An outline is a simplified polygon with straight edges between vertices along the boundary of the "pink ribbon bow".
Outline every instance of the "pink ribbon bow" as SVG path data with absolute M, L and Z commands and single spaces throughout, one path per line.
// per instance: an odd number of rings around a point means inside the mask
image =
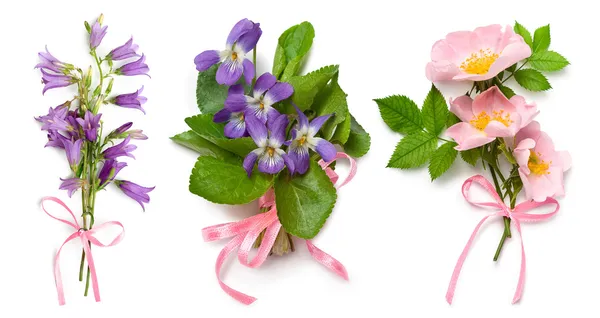
M 205 241 L 213 241 L 231 237 L 234 237 L 222 250 L 217 258 L 215 269 L 217 278 L 222 289 L 233 298 L 244 304 L 248 305 L 254 302 L 256 298 L 235 290 L 224 283 L 220 278 L 221 268 L 225 259 L 238 247 L 238 259 L 242 265 L 252 268 L 257 268 L 263 264 L 270 252 L 279 232 L 281 225 L 277 216 L 274 193 L 272 189 L 259 199 L 259 207 L 264 208 L 270 208 L 269 212 L 259 214 L 245 219 L 241 221 L 222 224 L 207 227 L 202 230 Z M 337 260 L 314 245 L 310 240 L 306 241 L 309 252 L 314 259 L 348 281 L 348 275 L 344 266 Z M 331 162 L 319 161 L 319 165 L 323 168 L 334 184 L 338 181 L 338 176 L 328 165 L 341 158 L 347 158 L 350 162 L 350 172 L 348 177 L 336 188 L 340 188 L 352 180 L 356 172 L 356 161 L 346 154 L 339 152 Z M 260 234 L 265 228 L 266 230 L 256 256 L 249 261 L 249 253 L 254 243 Z
M 57 252 L 55 258 L 54 270 L 55 282 L 58 294 L 59 305 L 65 305 L 65 300 L 59 262 L 60 253 L 65 244 L 76 238 L 80 238 L 84 249 L 91 276 L 92 286 L 96 302 L 100 302 L 100 293 L 97 280 L 97 276 L 95 266 L 90 247 L 90 243 L 100 247 L 108 247 L 116 245 L 123 239 L 124 233 L 124 227 L 120 222 L 114 221 L 104 223 L 89 230 L 84 230 L 79 224 L 74 214 L 63 201 L 55 197 L 44 197 L 41 203 L 43 211 L 51 217 L 72 227 L 77 230 L 65 240 Z M 94 234 L 111 225 L 115 225 L 121 228 L 121 232 L 110 244 L 106 245 L 100 242 Z M 60 218 L 54 216 L 48 212 L 44 206 L 45 201 L 52 201 L 64 207 L 72 216 L 74 222 Z
M 488 218 L 496 216 L 504 216 L 509 218 L 513 221 L 521 239 L 521 264 L 519 277 L 517 287 L 512 302 L 513 304 L 519 301 L 521 297 L 524 285 L 526 266 L 526 259 L 521 230 L 521 222 L 536 222 L 548 219 L 556 214 L 559 209 L 559 204 L 554 198 L 547 198 L 544 202 L 527 201 L 519 204 L 512 210 L 506 206 L 504 202 L 499 196 L 490 182 L 481 175 L 476 175 L 466 180 L 463 185 L 462 190 L 463 195 L 468 202 L 475 206 L 486 208 L 498 209 L 499 211 L 484 217 L 476 226 L 458 260 L 456 265 L 447 291 L 446 298 L 447 302 L 451 305 L 453 298 L 457 282 L 461 269 L 476 235 L 482 225 Z M 483 187 L 493 198 L 495 202 L 472 202 L 468 194 L 472 183 L 476 183 Z M 541 214 L 531 214 L 527 211 L 550 204 L 556 204 L 554 212 Z

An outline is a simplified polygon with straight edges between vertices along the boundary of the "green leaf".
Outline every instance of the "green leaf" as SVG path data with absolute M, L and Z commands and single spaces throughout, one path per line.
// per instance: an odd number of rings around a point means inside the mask
M 534 53 L 535 53 L 547 50 L 549 47 L 551 42 L 550 29 L 550 25 L 546 25 L 539 28 L 535 30 L 534 35 L 532 49 Z
M 514 73 L 515 80 L 523 87 L 528 90 L 533 91 L 543 91 L 547 90 L 551 88 L 551 86 L 547 79 L 543 74 L 536 70 L 532 69 L 522 69 Z
M 412 100 L 405 96 L 395 95 L 380 99 L 375 99 L 375 101 L 378 105 L 381 116 L 386 124 L 393 130 L 407 135 L 416 132 L 420 131 L 424 128 L 420 111 L 417 105 Z
M 202 156 L 198 158 L 190 177 L 189 191 L 204 198 L 209 201 L 216 203 L 233 205 L 249 203 L 257 199 L 265 193 L 273 184 L 272 176 L 254 171 L 249 178 L 241 164 L 233 164 L 208 156 Z
M 185 121 L 194 132 L 207 140 L 224 149 L 240 156 L 244 157 L 251 151 L 258 148 L 250 137 L 231 139 L 224 136 L 224 125 L 212 122 L 212 114 L 202 114 L 186 118 Z
M 570 64 L 567 59 L 558 53 L 553 51 L 543 51 L 535 53 L 530 56 L 529 61 L 532 67 L 540 71 L 557 71 L 562 69 Z
M 437 137 L 425 132 L 418 132 L 414 134 L 406 136 L 399 142 L 387 166 L 387 167 L 405 169 L 418 167 L 424 164 L 430 157 L 437 147 Z
M 425 100 L 422 109 L 422 121 L 425 128 L 432 134 L 438 136 L 443 130 L 445 128 L 449 112 L 448 107 L 444 98 L 440 91 L 432 83 L 432 87 Z
M 512 97 L 516 95 L 516 93 L 510 88 L 501 84 L 497 85 L 500 90 L 506 98 L 510 99 Z
M 338 83 L 338 73 L 333 77 L 331 81 L 319 94 L 315 100 L 312 109 L 316 112 L 316 116 L 332 115 L 324 124 L 321 129 L 324 139 L 331 140 L 337 125 L 345 121 L 348 114 L 347 95 L 341 88 Z
M 333 210 L 337 197 L 336 190 L 329 178 L 321 167 L 314 161 L 310 161 L 310 166 L 308 171 L 303 175 L 299 175 L 291 177 L 287 171 L 279 175 L 275 182 L 275 195 L 278 214 L 279 219 L 284 229 L 289 233 L 295 236 L 305 239 L 311 239 L 316 236 Z
M 279 37 L 273 68 L 273 75 L 279 78 L 283 81 L 285 81 L 291 77 L 297 75 L 305 56 L 309 51 L 312 45 L 315 34 L 312 24 L 308 22 L 303 22 L 303 23 L 293 26 L 287 30 Z
M 481 147 L 477 147 L 479 148 L 475 148 L 460 152 L 461 157 L 464 161 L 473 166 L 475 166 L 477 162 L 481 156 Z
M 350 113 L 351 123 L 349 136 L 346 143 L 344 145 L 344 151 L 349 155 L 356 158 L 360 157 L 366 154 L 369 150 L 371 141 L 370 136 L 363 128 L 355 119 Z
M 508 71 L 512 73 L 514 73 L 517 67 L 517 64 L 519 63 L 516 63 L 512 65 L 505 70 Z
M 458 145 L 453 142 L 447 142 L 441 146 L 435 151 L 431 157 L 428 169 L 431 177 L 432 181 L 436 179 L 445 173 L 452 165 L 456 158 L 458 151 L 454 147 Z
M 209 156 L 232 163 L 236 162 L 240 163 L 242 158 L 232 153 L 221 148 L 197 134 L 193 131 L 190 130 L 171 137 L 173 141 L 183 146 L 193 150 L 197 152 L 202 156 Z
M 203 72 L 198 73 L 196 93 L 197 103 L 200 111 L 205 114 L 213 114 L 220 110 L 224 107 L 224 102 L 227 96 L 228 91 L 228 87 L 224 85 L 219 85 L 216 81 L 216 74 L 219 64 L 217 64 Z
M 330 140 L 333 142 L 336 142 L 342 145 L 344 145 L 348 140 L 351 134 L 352 120 L 350 113 L 348 112 L 344 121 L 344 122 L 340 123 L 336 128 L 334 134 Z
M 294 103 L 303 111 L 311 107 L 316 96 L 338 72 L 338 65 L 331 65 L 312 72 L 303 76 L 297 76 L 291 77 L 287 82 L 292 85 L 294 89 L 294 93 L 291 98 Z M 295 111 L 291 105 L 287 105 L 287 113 L 295 113 Z
M 448 128 L 462 121 L 461 120 L 461 119 L 457 117 L 454 113 L 449 113 L 449 115 L 447 119 L 446 126 Z
M 524 26 L 519 23 L 515 21 L 514 32 L 522 36 L 526 44 L 527 43 L 531 48 L 533 47 L 533 43 L 532 38 L 530 33 Z

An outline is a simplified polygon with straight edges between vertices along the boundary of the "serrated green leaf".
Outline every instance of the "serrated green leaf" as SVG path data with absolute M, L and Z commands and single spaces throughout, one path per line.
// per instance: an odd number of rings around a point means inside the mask
M 458 118 L 454 113 L 449 113 L 446 124 L 446 128 L 447 126 L 448 128 L 462 121 Z
M 420 131 L 424 128 L 422 120 L 421 112 L 416 104 L 412 100 L 405 96 L 395 95 L 380 99 L 375 99 L 375 101 L 378 105 L 382 119 L 394 131 L 404 134 L 409 134 Z
M 533 47 L 533 43 L 531 35 L 529 31 L 522 25 L 516 21 L 515 20 L 514 32 L 522 36 L 524 40 L 530 47 L 531 48 Z
M 273 68 L 273 75 L 279 78 L 283 81 L 287 81 L 290 77 L 297 75 L 305 56 L 309 51 L 312 45 L 315 34 L 313 26 L 308 22 L 303 22 L 303 23 L 293 26 L 287 30 L 279 37 Z
M 308 171 L 303 175 L 290 176 L 287 170 L 279 175 L 275 182 L 275 194 L 278 216 L 283 227 L 288 233 L 304 239 L 311 239 L 316 236 L 333 210 L 337 197 L 336 190 L 331 181 L 322 168 L 314 161 L 310 161 L 310 166 Z
M 515 72 L 514 75 L 516 81 L 524 88 L 531 91 L 543 91 L 547 90 L 551 88 L 551 86 L 547 79 L 543 74 L 536 70 L 532 69 L 522 69 Z
M 512 97 L 516 95 L 516 93 L 510 88 L 501 84 L 497 85 L 500 90 L 506 98 L 510 99 Z
M 193 131 L 190 130 L 171 137 L 173 141 L 183 146 L 193 150 L 197 152 L 202 156 L 209 156 L 232 163 L 241 163 L 241 158 L 234 154 L 221 148 L 197 134 Z
M 387 167 L 405 169 L 418 167 L 424 164 L 430 157 L 437 147 L 437 137 L 425 132 L 419 132 L 405 136 L 398 144 L 387 166 Z
M 194 132 L 202 137 L 218 146 L 239 156 L 244 157 L 251 151 L 258 148 L 250 137 L 231 139 L 224 136 L 224 125 L 212 122 L 212 114 L 202 114 L 186 118 L 185 121 Z
M 294 93 L 291 98 L 294 103 L 303 111 L 311 107 L 317 95 L 338 72 L 338 65 L 330 65 L 302 76 L 297 76 L 291 77 L 287 82 L 292 85 L 294 89 Z M 294 108 L 288 103 L 286 113 L 295 113 Z
M 477 147 L 479 148 L 475 148 L 464 151 L 460 151 L 461 158 L 470 165 L 475 166 L 477 162 L 481 156 L 481 147 Z
M 370 136 L 356 120 L 351 114 L 349 114 L 351 121 L 350 131 L 349 136 L 346 142 L 343 147 L 345 152 L 349 155 L 356 158 L 360 157 L 364 155 L 368 152 L 370 148 L 371 140 Z
M 456 158 L 458 151 L 454 147 L 458 145 L 453 142 L 447 142 L 434 151 L 431 157 L 428 169 L 431 177 L 432 181 L 438 178 L 446 172 L 452 165 Z
M 534 35 L 532 49 L 534 53 L 535 53 L 547 50 L 549 47 L 551 42 L 550 29 L 550 25 L 546 25 L 539 28 L 535 30 Z
M 437 136 L 445 129 L 449 111 L 445 99 L 439 90 L 433 84 L 424 102 L 421 113 L 423 125 L 427 131 Z
M 324 124 L 321 129 L 324 138 L 330 141 L 339 123 L 344 122 L 348 114 L 347 95 L 341 88 L 338 83 L 338 73 L 334 76 L 329 84 L 319 93 L 315 99 L 312 109 L 316 112 L 316 116 L 332 115 Z
M 241 164 L 233 164 L 208 156 L 202 156 L 198 158 L 190 177 L 189 191 L 204 198 L 209 201 L 221 204 L 232 204 L 230 205 L 245 204 L 254 201 L 264 194 L 273 184 L 272 176 L 254 171 L 251 177 L 248 177 L 246 172 Z
M 340 123 L 336 128 L 334 134 L 331 139 L 332 142 L 335 142 L 340 144 L 343 145 L 347 142 L 350 136 L 351 132 L 352 123 L 352 119 L 349 112 L 348 113 L 344 121 L 345 122 Z
M 219 64 L 217 64 L 205 71 L 198 73 L 196 92 L 197 103 L 201 113 L 208 114 L 213 114 L 224 108 L 224 102 L 227 96 L 228 91 L 228 87 L 224 85 L 219 85 L 216 81 L 216 74 Z
M 532 67 L 540 71 L 548 71 L 548 72 L 561 70 L 569 64 L 568 60 L 558 53 L 553 51 L 543 51 L 532 54 L 529 59 L 529 63 L 530 63 Z

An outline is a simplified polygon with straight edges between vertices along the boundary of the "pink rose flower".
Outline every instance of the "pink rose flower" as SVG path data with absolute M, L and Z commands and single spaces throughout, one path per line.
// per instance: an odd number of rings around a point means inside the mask
M 466 95 L 454 99 L 450 99 L 450 110 L 463 121 L 448 128 L 447 135 L 454 139 L 459 145 L 454 148 L 460 151 L 467 150 L 481 146 L 491 142 L 498 137 L 514 137 L 521 128 L 529 124 L 538 113 L 536 104 L 527 104 L 524 98 L 520 96 L 513 96 L 509 101 L 495 85 L 473 99 Z
M 519 166 L 519 172 L 527 200 L 543 201 L 548 197 L 559 196 L 564 195 L 563 173 L 569 169 L 571 165 L 571 158 L 568 152 L 564 151 L 556 151 L 553 143 L 551 139 L 546 133 L 541 131 L 539 123 L 535 121 L 517 133 L 515 140 L 517 147 L 514 149 L 513 154 Z
M 473 31 L 462 31 L 450 33 L 443 39 L 436 42 L 432 47 L 431 56 L 432 61 L 426 65 L 426 77 L 433 82 L 452 80 L 462 81 L 463 80 L 482 81 L 490 79 L 517 62 L 530 56 L 532 51 L 520 35 L 514 33 L 512 27 L 507 26 L 503 33 L 501 25 L 492 25 L 478 28 Z

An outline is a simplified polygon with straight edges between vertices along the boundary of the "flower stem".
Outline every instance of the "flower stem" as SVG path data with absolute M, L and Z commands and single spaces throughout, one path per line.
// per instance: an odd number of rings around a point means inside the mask
M 256 62 L 257 58 L 257 55 L 256 44 L 253 50 L 253 57 L 254 73 L 254 77 L 252 81 L 253 88 L 256 82 L 257 76 L 257 66 Z
M 509 79 L 514 76 L 514 74 L 526 65 L 529 61 L 529 59 L 526 59 L 524 63 L 513 72 L 507 77 L 503 80 L 502 80 L 501 84 L 503 84 Z

